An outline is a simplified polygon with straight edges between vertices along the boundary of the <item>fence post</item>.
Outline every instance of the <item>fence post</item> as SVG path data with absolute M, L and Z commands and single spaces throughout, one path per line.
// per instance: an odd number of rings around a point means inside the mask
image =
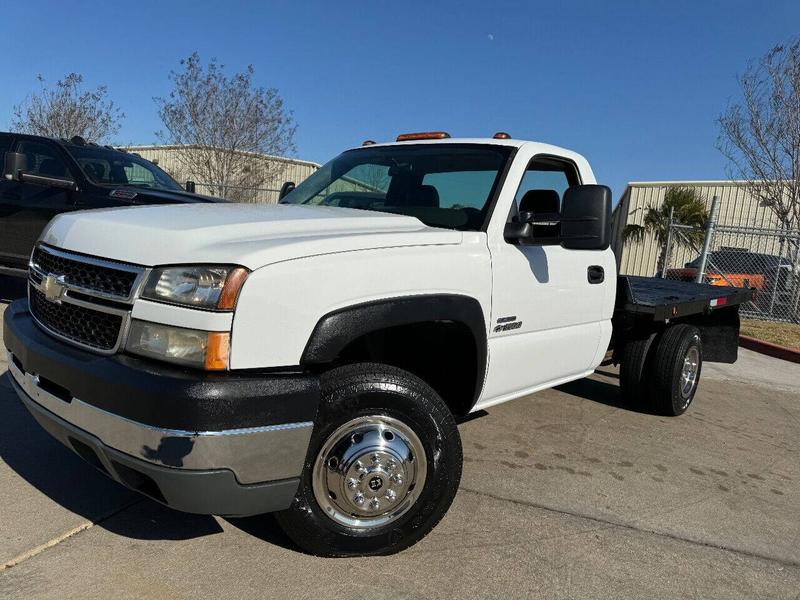
M 672 234 L 674 219 L 674 205 L 670 209 L 666 242 L 665 241 L 664 259 L 660 276 L 663 280 L 666 276 L 667 270 L 670 257 L 672 240 Z
M 718 199 L 716 195 L 712 198 L 711 207 L 703 244 L 698 271 L 696 278 L 696 283 L 703 283 L 705 275 L 708 255 L 712 240 L 713 240 L 717 216 L 717 209 Z

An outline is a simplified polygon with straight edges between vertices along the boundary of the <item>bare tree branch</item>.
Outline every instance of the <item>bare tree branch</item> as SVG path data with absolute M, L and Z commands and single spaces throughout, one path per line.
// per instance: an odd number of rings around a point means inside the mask
M 277 90 L 254 87 L 252 80 L 254 70 L 250 65 L 245 72 L 227 76 L 224 72 L 224 66 L 212 59 L 205 67 L 201 62 L 197 52 L 180 62 L 183 70 L 169 74 L 174 87 L 168 98 L 155 98 L 165 130 L 157 134 L 163 142 L 185 147 L 177 152 L 177 158 L 186 172 L 214 185 L 212 193 L 233 200 L 246 201 L 254 199 L 257 192 L 238 188 L 255 188 L 276 180 L 285 168 L 285 163 L 266 160 L 262 155 L 283 156 L 295 150 L 293 140 L 296 128 L 291 112 L 287 110 Z
M 21 132 L 68 139 L 77 135 L 94 142 L 104 142 L 119 131 L 121 121 L 125 116 L 107 97 L 107 87 L 100 86 L 93 90 L 82 90 L 83 76 L 76 73 L 70 73 L 50 88 L 46 87 L 44 79 L 40 74 L 37 78 L 41 88 L 39 92 L 32 94 L 21 104 L 13 107 L 12 129 Z
M 749 192 L 776 215 L 781 227 L 792 230 L 800 227 L 800 38 L 787 45 L 778 45 L 756 62 L 750 64 L 744 74 L 739 79 L 742 95 L 741 101 L 730 105 L 719 119 L 720 131 L 718 147 L 729 160 L 732 177 L 743 180 Z

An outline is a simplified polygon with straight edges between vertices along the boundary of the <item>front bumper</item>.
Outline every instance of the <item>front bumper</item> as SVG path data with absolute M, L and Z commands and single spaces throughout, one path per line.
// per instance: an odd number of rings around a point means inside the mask
M 319 380 L 306 374 L 208 374 L 155 365 L 151 362 L 123 356 L 103 357 L 74 348 L 47 335 L 34 322 L 24 300 L 9 305 L 4 318 L 4 341 L 9 354 L 9 370 L 14 389 L 39 423 L 58 440 L 116 480 L 180 511 L 241 516 L 286 509 L 294 497 L 307 451 L 319 395 Z

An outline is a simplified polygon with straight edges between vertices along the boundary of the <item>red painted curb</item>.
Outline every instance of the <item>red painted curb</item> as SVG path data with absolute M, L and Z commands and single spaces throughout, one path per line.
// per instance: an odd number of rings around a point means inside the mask
M 754 351 L 771 356 L 796 363 L 800 363 L 800 350 L 782 346 L 747 336 L 739 335 L 739 345 Z

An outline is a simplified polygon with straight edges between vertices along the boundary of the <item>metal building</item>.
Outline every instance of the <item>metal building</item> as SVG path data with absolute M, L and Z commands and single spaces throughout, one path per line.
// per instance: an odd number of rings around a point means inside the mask
M 718 196 L 718 225 L 723 226 L 750 228 L 779 229 L 778 220 L 772 211 L 750 195 L 741 181 L 682 181 L 632 182 L 628 184 L 614 212 L 614 245 L 617 250 L 621 249 L 620 273 L 651 276 L 655 273 L 660 248 L 652 234 L 639 242 L 629 241 L 623 244 L 622 229 L 626 222 L 642 225 L 645 212 L 650 207 L 659 207 L 663 202 L 666 191 L 671 187 L 695 189 L 710 209 L 712 197 Z M 753 236 L 743 237 L 738 244 L 752 251 L 772 253 L 776 250 L 771 247 L 752 247 Z M 692 251 L 684 249 L 685 256 L 676 257 L 676 263 L 694 258 Z M 732 239 L 731 245 L 737 244 L 736 240 Z
M 284 181 L 299 183 L 316 171 L 321 165 L 312 162 L 289 158 L 252 153 L 245 153 L 255 159 L 257 167 L 272 175 L 255 187 L 239 188 L 248 192 L 247 201 L 270 203 L 277 202 L 279 190 Z M 198 193 L 216 195 L 216 182 L 205 181 L 196 173 L 188 172 L 180 160 L 178 154 L 192 148 L 189 146 L 160 145 L 145 145 L 141 146 L 126 146 L 124 150 L 137 153 L 143 158 L 155 163 L 182 184 L 189 180 L 194 181 Z M 256 176 L 256 180 L 262 179 Z

